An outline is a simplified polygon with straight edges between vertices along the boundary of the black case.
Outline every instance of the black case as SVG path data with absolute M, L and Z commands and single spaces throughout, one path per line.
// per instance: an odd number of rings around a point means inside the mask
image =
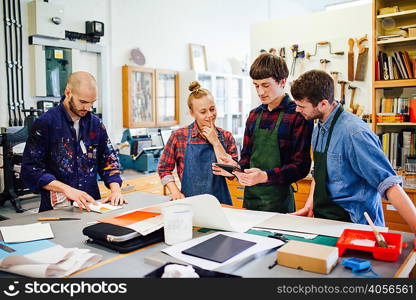
M 111 242 L 107 240 L 107 236 L 110 235 L 119 237 L 126 235 L 130 235 L 136 231 L 128 228 L 107 223 L 100 223 L 102 222 L 85 227 L 82 231 L 84 235 L 88 236 L 89 238 L 88 242 L 94 243 L 108 248 L 123 253 L 129 252 L 146 246 L 151 244 L 160 242 L 164 240 L 164 232 L 162 228 L 145 236 L 140 235 L 127 240 L 122 242 Z

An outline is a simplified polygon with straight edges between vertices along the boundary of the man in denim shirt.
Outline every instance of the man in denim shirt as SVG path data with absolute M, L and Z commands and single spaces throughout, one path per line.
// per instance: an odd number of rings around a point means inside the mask
M 351 113 L 343 110 L 342 106 L 334 98 L 334 83 L 332 77 L 324 71 L 313 70 L 305 73 L 292 83 L 291 92 L 297 106 L 297 110 L 308 120 L 318 119 L 319 121 L 313 132 L 312 143 L 314 154 L 314 178 L 311 185 L 310 193 L 304 208 L 296 212 L 297 215 L 310 216 L 367 224 L 364 214 L 366 211 L 377 226 L 384 226 L 384 218 L 380 196 L 389 201 L 409 225 L 416 234 L 416 208 L 402 188 L 402 179 L 397 175 L 381 149 L 381 145 L 377 136 L 369 129 L 368 125 Z
M 120 205 L 127 201 L 123 199 L 120 188 L 122 181 L 120 175 L 118 158 L 111 144 L 104 126 L 98 117 L 90 113 L 93 104 L 96 100 L 97 90 L 95 78 L 91 74 L 84 72 L 75 72 L 69 76 L 65 92 L 65 97 L 59 105 L 40 116 L 34 123 L 25 147 L 22 164 L 21 177 L 26 186 L 36 193 L 41 193 L 41 202 L 39 211 L 52 210 L 50 191 L 54 191 L 62 193 L 70 200 L 76 201 L 80 208 L 90 209 L 87 202 L 97 204 L 94 199 L 100 199 L 100 194 L 97 183 L 97 172 L 111 192 L 110 196 L 102 202 L 110 202 L 114 205 Z

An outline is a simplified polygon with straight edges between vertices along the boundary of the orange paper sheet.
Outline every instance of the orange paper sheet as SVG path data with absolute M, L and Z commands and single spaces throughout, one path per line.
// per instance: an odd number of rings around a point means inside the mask
M 122 226 L 127 226 L 140 221 L 160 215 L 160 213 L 156 213 L 140 211 L 135 211 L 130 213 L 114 217 L 104 218 L 97 221 L 101 222 L 108 223 L 115 225 Z

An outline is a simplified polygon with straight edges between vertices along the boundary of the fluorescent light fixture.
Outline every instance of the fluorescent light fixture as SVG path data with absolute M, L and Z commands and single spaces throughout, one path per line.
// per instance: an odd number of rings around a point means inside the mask
M 325 10 L 334 10 L 347 8 L 357 6 L 359 6 L 372 3 L 371 2 L 371 0 L 358 0 L 354 1 L 346 2 L 334 4 L 325 6 Z

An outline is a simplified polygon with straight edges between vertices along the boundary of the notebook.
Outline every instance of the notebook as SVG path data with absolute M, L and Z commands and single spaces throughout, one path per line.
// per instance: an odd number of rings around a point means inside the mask
M 248 241 L 231 237 L 224 235 L 220 234 L 216 236 L 192 247 L 184 250 L 181 253 L 197 257 L 220 263 L 222 263 L 256 244 L 255 242 Z

